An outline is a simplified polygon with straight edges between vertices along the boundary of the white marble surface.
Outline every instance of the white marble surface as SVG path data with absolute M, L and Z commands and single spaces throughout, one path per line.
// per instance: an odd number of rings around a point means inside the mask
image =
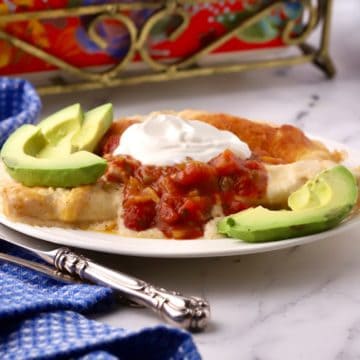
M 165 287 L 177 289 L 187 294 L 198 294 L 209 300 L 212 307 L 212 323 L 205 333 L 194 335 L 194 339 L 204 359 L 230 359 L 255 360 L 288 359 L 347 360 L 360 358 L 360 246 L 359 227 L 334 238 L 330 238 L 305 246 L 269 253 L 237 257 L 183 260 L 147 259 L 95 254 L 90 254 L 101 261 Z M 309 65 L 288 69 L 237 74 L 160 84 L 150 84 L 133 87 L 45 98 L 44 114 L 80 99 L 86 108 L 110 100 L 116 105 L 116 115 L 139 113 L 162 109 L 200 108 L 209 110 L 223 111 L 252 118 L 296 124 L 308 132 L 339 141 L 360 149 L 360 44 L 359 40 L 360 0 L 340 0 L 335 2 L 335 14 L 331 46 L 331 51 L 338 70 L 337 78 L 332 81 L 326 80 L 320 72 Z M 132 329 L 158 324 L 158 319 L 147 311 L 122 307 L 117 310 L 96 318 L 107 323 Z

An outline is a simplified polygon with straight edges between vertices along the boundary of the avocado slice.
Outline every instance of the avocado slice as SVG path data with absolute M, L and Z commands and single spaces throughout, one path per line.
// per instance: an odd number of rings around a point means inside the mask
M 79 131 L 82 125 L 83 121 L 83 112 L 80 104 L 74 104 L 59 111 L 51 115 L 39 123 L 38 126 L 41 130 L 44 136 L 51 145 L 55 145 L 66 137 L 70 134 L 73 134 Z
M 113 120 L 113 105 L 109 103 L 104 105 L 100 106 L 85 113 L 84 120 L 80 130 L 71 138 L 71 143 L 74 148 L 78 150 L 84 150 L 88 151 L 93 152 L 101 139 L 109 128 Z
M 1 156 L 11 177 L 27 186 L 71 187 L 76 186 L 94 183 L 105 171 L 107 164 L 104 159 L 89 152 L 81 151 L 70 154 L 64 154 L 56 159 L 50 158 L 40 158 L 36 156 L 48 145 L 48 140 L 42 132 L 41 127 L 30 125 L 23 125 L 12 134 L 5 143 L 1 151 Z
M 233 215 L 228 216 L 219 221 L 217 225 L 219 233 L 249 242 L 259 242 L 272 241 L 307 235 L 327 230 L 339 224 L 351 211 L 357 201 L 358 191 L 356 180 L 352 173 L 345 167 L 340 164 L 330 169 L 324 171 L 319 174 L 313 179 L 309 181 L 289 197 L 288 204 L 291 210 L 270 210 L 260 206 L 243 211 Z
M 8 138 L 1 151 L 1 156 L 10 175 L 16 180 L 27 186 L 37 186 L 70 187 L 94 183 L 106 170 L 106 160 L 91 153 L 112 123 L 113 114 L 112 105 L 107 103 L 88 112 L 84 116 L 80 104 L 74 104 L 59 111 L 40 122 L 37 126 L 29 125 L 22 126 Z
M 38 126 L 41 130 L 48 143 L 41 149 L 37 155 L 38 158 L 54 158 L 61 157 L 67 154 L 74 152 L 72 147 L 71 140 L 76 133 L 80 130 L 83 123 L 84 115 L 80 104 L 74 104 L 59 111 L 51 115 L 39 123 Z

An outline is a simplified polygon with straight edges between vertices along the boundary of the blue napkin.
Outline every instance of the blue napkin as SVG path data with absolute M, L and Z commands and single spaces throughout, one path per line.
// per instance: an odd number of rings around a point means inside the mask
M 34 271 L 15 265 L 0 261 L 0 359 L 80 359 L 84 360 L 101 359 L 105 360 L 120 359 L 152 359 L 197 360 L 201 358 L 189 333 L 179 329 L 168 327 L 163 325 L 134 332 L 100 323 L 86 318 L 82 314 L 108 309 L 115 305 L 114 294 L 110 289 L 104 287 L 84 284 L 70 284 L 55 280 Z M 0 251 L 23 257 L 32 258 L 0 240 Z
M 41 109 L 41 101 L 33 86 L 27 81 L 22 79 L 16 78 L 0 77 L 0 149 L 6 139 L 15 129 L 24 124 L 31 124 L 36 122 Z

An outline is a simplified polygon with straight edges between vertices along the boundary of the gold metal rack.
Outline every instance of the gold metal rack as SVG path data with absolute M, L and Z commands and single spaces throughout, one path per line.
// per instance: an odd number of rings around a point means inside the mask
M 170 15 L 182 18 L 182 23 L 170 36 L 170 40 L 175 40 L 189 24 L 190 14 L 184 10 L 184 5 L 192 2 L 188 0 L 168 0 L 164 2 L 148 2 L 126 3 L 86 6 L 62 9 L 4 14 L 0 14 L 0 39 L 6 41 L 25 52 L 43 60 L 77 79 L 75 83 L 39 86 L 38 90 L 40 94 L 55 94 L 59 93 L 135 84 L 146 82 L 158 82 L 162 81 L 223 73 L 227 73 L 258 69 L 297 65 L 307 63 L 313 63 L 329 77 L 334 77 L 335 69 L 329 54 L 330 22 L 332 6 L 332 0 L 302 0 L 303 5 L 303 14 L 307 13 L 307 20 L 300 34 L 294 36 L 293 31 L 296 21 L 288 20 L 281 34 L 284 45 L 297 47 L 301 50 L 301 54 L 269 59 L 261 59 L 260 54 L 256 60 L 221 65 L 200 66 L 199 61 L 233 37 L 240 31 L 255 24 L 283 4 L 285 0 L 275 0 L 268 4 L 263 6 L 254 14 L 247 17 L 226 33 L 187 58 L 180 59 L 171 64 L 158 61 L 151 56 L 146 44 L 153 27 L 158 21 Z M 107 45 L 96 31 L 97 24 L 106 19 L 112 19 L 120 22 L 127 28 L 130 38 L 130 46 L 127 53 L 120 62 L 102 71 L 95 71 L 74 66 L 34 45 L 26 42 L 6 32 L 2 26 L 11 22 L 57 18 L 83 15 L 96 15 L 88 27 L 88 35 L 96 44 L 103 48 Z M 126 15 L 127 10 L 151 9 L 155 10 L 142 27 L 138 29 L 131 18 Z M 147 72 L 143 74 L 130 74 L 126 71 L 136 52 L 147 66 Z M 309 37 L 319 25 L 320 27 L 320 38 L 318 46 L 311 45 L 307 42 Z

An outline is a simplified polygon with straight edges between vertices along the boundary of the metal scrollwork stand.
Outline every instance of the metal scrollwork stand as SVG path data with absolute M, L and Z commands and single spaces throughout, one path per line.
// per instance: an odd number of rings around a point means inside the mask
M 254 14 L 247 17 L 226 33 L 190 56 L 169 64 L 155 59 L 151 56 L 147 47 L 147 41 L 152 29 L 157 22 L 167 16 L 177 16 L 181 18 L 181 24 L 170 36 L 170 40 L 175 40 L 186 28 L 190 20 L 190 14 L 184 10 L 184 4 L 190 4 L 189 0 L 169 0 L 163 3 L 158 2 L 128 3 L 87 6 L 63 9 L 37 11 L 22 13 L 4 14 L 0 15 L 0 40 L 4 40 L 23 51 L 41 59 L 78 79 L 75 83 L 42 86 L 37 89 L 41 95 L 58 93 L 135 84 L 146 82 L 154 82 L 223 73 L 227 73 L 266 68 L 312 63 L 322 70 L 329 77 L 333 77 L 335 73 L 335 68 L 329 55 L 330 21 L 332 5 L 332 0 L 302 0 L 303 5 L 303 14 L 307 12 L 307 19 L 302 32 L 294 37 L 293 32 L 296 21 L 289 19 L 283 30 L 281 36 L 283 43 L 289 46 L 296 46 L 301 50 L 301 54 L 270 59 L 262 59 L 223 65 L 199 66 L 199 61 L 233 37 L 240 31 L 255 24 L 283 4 L 285 0 L 275 0 L 268 4 L 263 6 Z M 119 22 L 127 28 L 130 40 L 130 44 L 127 54 L 115 65 L 102 71 L 95 71 L 79 68 L 55 56 L 32 44 L 26 42 L 5 31 L 2 26 L 10 22 L 47 19 L 71 16 L 91 15 L 95 16 L 87 28 L 89 37 L 99 46 L 105 48 L 106 44 L 96 31 L 96 25 L 106 19 L 111 19 Z M 126 10 L 152 9 L 154 13 L 149 17 L 140 30 L 136 26 L 130 17 L 126 15 Z M 148 73 L 130 75 L 125 72 L 136 53 L 148 67 Z M 319 46 L 315 47 L 306 42 L 318 25 L 321 25 Z

